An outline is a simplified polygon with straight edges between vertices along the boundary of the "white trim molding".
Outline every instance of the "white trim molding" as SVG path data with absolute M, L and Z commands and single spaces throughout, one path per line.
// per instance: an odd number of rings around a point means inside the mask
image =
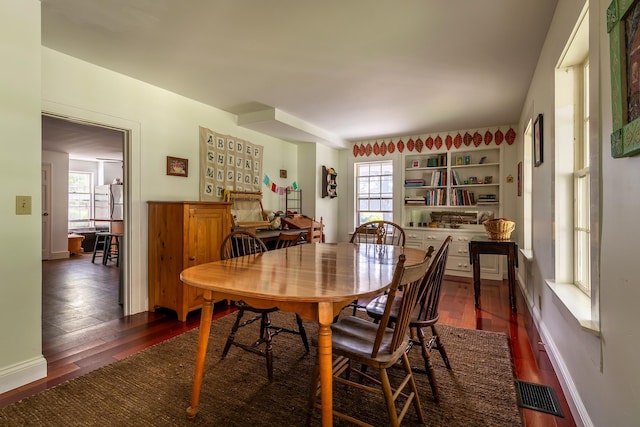
M 32 382 L 47 377 L 47 363 L 44 357 L 41 355 L 34 358 L 25 360 L 19 363 L 8 366 L 0 371 L 0 394 Z

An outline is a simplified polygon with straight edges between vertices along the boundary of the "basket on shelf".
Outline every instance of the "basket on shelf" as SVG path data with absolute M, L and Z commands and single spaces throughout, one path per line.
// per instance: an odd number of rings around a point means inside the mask
M 500 218 L 498 219 L 486 220 L 483 224 L 490 240 L 509 240 L 512 232 L 515 228 L 515 222 Z

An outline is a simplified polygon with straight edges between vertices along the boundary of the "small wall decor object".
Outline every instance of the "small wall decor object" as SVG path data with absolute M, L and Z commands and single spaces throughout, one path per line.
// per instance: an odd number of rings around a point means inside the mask
M 543 162 L 543 115 L 539 113 L 534 123 L 534 141 L 533 145 L 534 151 L 534 167 L 540 166 Z
M 522 161 L 520 161 L 517 166 L 517 194 L 519 197 L 522 196 Z
M 188 159 L 184 158 L 179 158 L 175 157 L 167 156 L 166 167 L 166 174 L 174 176 L 188 177 Z
M 323 198 L 328 197 L 333 198 L 337 197 L 337 185 L 336 181 L 337 173 L 333 167 L 327 167 L 323 166 L 323 179 L 322 196 Z
M 640 0 L 627 1 L 613 0 L 607 10 L 607 30 L 609 34 L 612 100 L 612 115 L 611 154 L 614 158 L 628 157 L 640 154 L 640 84 L 637 78 L 636 71 L 640 65 L 640 58 L 637 54 L 639 45 L 638 36 L 638 26 L 640 22 Z
M 287 178 L 287 170 L 280 169 L 279 174 L 280 178 Z

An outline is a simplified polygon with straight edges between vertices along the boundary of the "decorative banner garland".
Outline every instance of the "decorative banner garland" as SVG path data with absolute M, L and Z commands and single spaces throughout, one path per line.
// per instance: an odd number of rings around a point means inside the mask
M 419 153 L 426 149 L 431 150 L 434 148 L 438 151 L 443 145 L 442 136 L 438 135 L 434 139 L 431 135 L 424 141 L 419 137 L 414 141 L 412 137 L 405 143 L 401 138 L 395 144 L 392 140 L 387 143 L 383 141 L 380 144 L 377 140 L 372 146 L 371 143 L 355 143 L 353 146 L 353 153 L 354 157 L 363 156 L 371 156 L 371 154 L 383 156 L 388 153 L 391 154 L 397 149 L 401 154 L 406 149 L 411 152 L 415 151 Z M 451 150 L 452 146 L 457 149 L 461 147 L 463 143 L 468 147 L 473 143 L 474 147 L 479 147 L 483 142 L 486 146 L 494 142 L 498 147 L 504 140 L 509 145 L 514 144 L 516 137 L 516 133 L 511 126 L 505 134 L 499 129 L 492 133 L 489 129 L 483 135 L 476 130 L 472 135 L 467 131 L 462 135 L 457 131 L 454 138 L 449 134 L 446 135 L 444 143 L 447 150 Z
M 297 182 L 295 180 L 291 185 L 287 187 L 277 186 L 275 182 L 271 181 L 271 179 L 266 175 L 265 174 L 263 181 L 263 182 L 267 188 L 268 187 L 272 192 L 279 194 L 277 195 L 283 195 L 285 194 L 287 189 L 297 190 L 298 188 Z

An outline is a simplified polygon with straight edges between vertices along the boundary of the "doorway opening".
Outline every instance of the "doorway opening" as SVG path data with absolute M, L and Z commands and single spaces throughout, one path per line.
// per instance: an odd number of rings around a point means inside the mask
M 125 272 L 128 267 L 126 244 L 118 247 L 118 262 L 102 262 L 102 257 L 93 259 L 96 237 L 101 233 L 116 233 L 125 235 L 128 199 L 127 159 L 129 132 L 106 125 L 49 114 L 42 114 L 42 150 L 43 178 L 46 172 L 46 185 L 43 179 L 43 200 L 49 201 L 43 208 L 43 225 L 47 218 L 47 228 L 43 227 L 43 288 L 42 292 L 43 318 L 42 333 L 43 345 L 63 344 L 68 336 L 81 334 L 84 329 L 90 336 L 90 330 L 97 325 L 122 318 L 126 312 L 124 303 L 128 298 L 128 285 Z M 122 196 L 121 200 L 108 198 L 104 207 L 99 191 L 114 187 Z M 85 183 L 72 183 L 70 177 L 85 176 Z M 71 249 L 72 237 L 75 242 L 80 239 L 82 244 Z

